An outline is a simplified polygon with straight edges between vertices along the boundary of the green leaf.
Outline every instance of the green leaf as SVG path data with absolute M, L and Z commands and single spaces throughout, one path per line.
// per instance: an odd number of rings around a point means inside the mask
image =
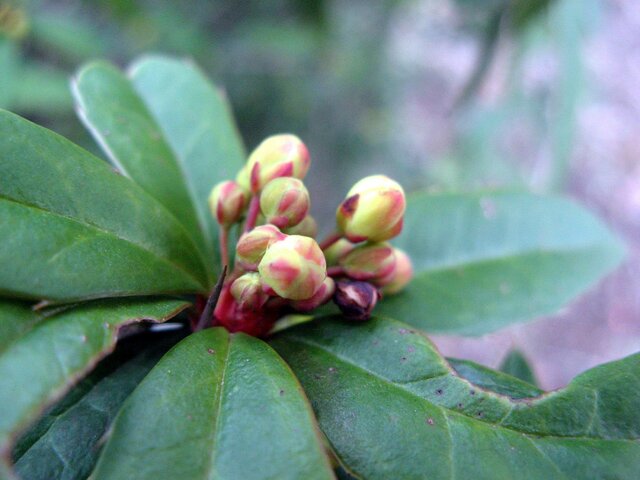
M 636 479 L 640 467 L 640 353 L 599 367 L 577 377 L 566 388 L 529 399 L 516 400 L 484 389 L 459 376 L 440 355 L 425 336 L 404 323 L 380 318 L 358 325 L 344 323 L 337 318 L 325 318 L 292 329 L 275 337 L 272 344 L 294 370 L 310 399 L 322 429 L 336 453 L 347 468 L 358 476 L 369 479 L 406 478 L 461 478 L 485 479 L 508 478 L 546 479 L 601 478 Z
M 105 62 L 93 62 L 81 69 L 75 78 L 72 86 L 78 109 L 79 116 L 116 167 L 124 174 L 132 179 L 167 208 L 186 227 L 195 243 L 199 246 L 209 268 L 213 267 L 210 260 L 214 258 L 213 245 L 206 243 L 197 217 L 195 199 L 190 196 L 181 167 L 149 112 L 129 81 L 118 69 Z
M 30 305 L 23 302 L 0 299 L 0 355 L 4 352 L 9 345 L 32 328 L 36 324 L 44 318 L 34 313 Z
M 546 197 L 523 193 L 488 193 L 484 194 L 419 194 L 410 198 L 403 231 L 396 245 L 407 251 L 414 264 L 416 275 L 406 290 L 399 294 L 385 298 L 377 308 L 377 313 L 393 315 L 429 332 L 453 332 L 461 334 L 478 335 L 556 311 L 564 304 L 589 287 L 619 263 L 623 253 L 619 243 L 597 219 L 573 202 L 558 197 Z
M 125 299 L 97 301 L 64 311 L 49 318 L 42 318 L 42 314 L 31 311 L 26 305 L 20 306 L 0 299 L 0 320 L 9 320 L 11 315 L 22 324 L 35 324 L 35 326 L 6 346 L 0 354 L 0 404 L 4 407 L 0 419 L 0 456 L 7 457 L 16 434 L 37 416 L 45 407 L 63 394 L 90 370 L 102 358 L 114 349 L 119 330 L 124 326 L 145 319 L 157 322 L 162 322 L 174 316 L 188 305 L 184 301 L 148 299 Z
M 134 86 L 152 114 L 180 163 L 187 186 L 194 201 L 200 223 L 210 245 L 214 245 L 218 236 L 218 228 L 208 208 L 207 198 L 214 185 L 223 180 L 234 179 L 245 161 L 245 151 L 226 97 L 222 91 L 214 87 L 197 67 L 190 62 L 163 57 L 145 57 L 133 64 L 129 71 Z
M 515 399 L 519 399 L 541 395 L 544 392 L 534 385 L 514 376 L 493 370 L 486 367 L 467 360 L 448 358 L 447 361 L 457 374 L 472 383 L 486 390 L 505 395 Z
M 533 371 L 523 354 L 518 349 L 512 349 L 509 353 L 500 367 L 501 371 L 520 379 L 530 384 L 535 385 L 537 384 Z
M 230 334 L 222 328 L 206 330 L 188 337 L 167 353 L 129 398 L 115 422 L 112 434 L 105 447 L 94 473 L 95 480 L 133 478 L 140 479 L 264 479 L 333 478 L 316 429 L 312 413 L 296 379 L 280 358 L 263 341 L 241 334 Z
M 104 435 L 127 397 L 168 349 L 168 340 L 173 340 L 173 336 L 168 338 L 155 334 L 147 336 L 153 343 L 151 347 L 142 345 L 138 339 L 129 343 L 124 350 L 118 344 L 118 351 L 105 359 L 92 374 L 81 382 L 31 428 L 20 440 L 14 452 L 15 469 L 20 478 L 45 480 L 63 478 L 67 480 L 86 479 L 91 472 L 99 455 Z M 142 347 L 142 353 L 137 352 Z
M 131 181 L 113 172 L 107 164 L 52 132 L 5 111 L 0 112 L 0 235 L 3 239 L 0 249 L 0 294 L 17 297 L 63 301 L 112 296 L 207 291 L 207 274 L 196 247 L 184 229 L 167 210 Z

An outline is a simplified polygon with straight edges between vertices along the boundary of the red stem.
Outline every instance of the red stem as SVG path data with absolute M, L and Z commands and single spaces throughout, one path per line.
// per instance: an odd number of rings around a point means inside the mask
M 246 221 L 244 229 L 244 233 L 251 231 L 255 226 L 260 210 L 260 203 L 258 194 L 254 194 L 251 199 L 249 207 Z
M 339 266 L 332 266 L 327 268 L 327 276 L 331 277 L 340 276 L 344 275 L 344 271 L 343 267 Z
M 229 265 L 229 254 L 228 247 L 229 229 L 221 225 L 220 224 L 219 231 L 219 245 L 221 260 L 221 265 Z
M 319 245 L 322 250 L 325 250 L 342 238 L 342 234 L 336 231 L 332 233 L 323 240 Z

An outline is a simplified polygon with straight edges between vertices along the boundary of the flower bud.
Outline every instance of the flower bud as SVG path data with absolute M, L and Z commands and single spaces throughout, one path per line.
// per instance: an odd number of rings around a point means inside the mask
M 362 179 L 353 186 L 336 212 L 337 223 L 342 233 L 352 242 L 371 241 L 384 241 L 396 236 L 401 232 L 406 203 L 403 189 L 398 183 L 383 175 L 374 175 Z
M 332 278 L 327 276 L 320 287 L 311 298 L 304 300 L 299 300 L 291 302 L 291 307 L 300 312 L 309 312 L 326 303 L 333 297 L 335 290 L 335 282 Z
M 392 274 L 396 267 L 396 260 L 393 247 L 384 241 L 379 243 L 367 243 L 353 249 L 342 258 L 339 263 L 343 268 L 346 275 L 355 280 L 369 280 L 380 279 Z
M 378 290 L 368 282 L 358 281 L 341 280 L 336 282 L 336 290 L 333 297 L 334 301 L 341 311 L 346 319 L 357 321 L 365 321 L 369 319 L 374 308 L 380 296 Z
M 211 213 L 220 225 L 227 227 L 239 221 L 245 210 L 249 199 L 249 192 L 233 181 L 224 181 L 217 184 L 212 190 L 208 200 Z
M 376 282 L 379 286 L 383 286 L 382 291 L 383 294 L 393 294 L 397 293 L 407 285 L 413 276 L 413 270 L 412 263 L 408 255 L 400 249 L 394 248 L 394 251 L 396 259 L 396 268 L 390 275 Z
M 244 274 L 236 279 L 231 285 L 230 289 L 231 293 L 237 302 L 240 309 L 247 310 L 256 310 L 260 308 L 265 304 L 269 297 L 265 292 L 263 292 L 260 276 L 258 273 L 253 272 Z
M 263 308 L 257 310 L 241 308 L 231 292 L 231 288 L 228 284 L 223 289 L 216 305 L 214 312 L 214 316 L 217 324 L 224 326 L 230 332 L 243 332 L 253 336 L 264 336 L 270 331 L 277 320 L 284 312 L 281 307 L 272 308 L 270 304 L 266 304 Z
M 257 270 L 259 263 L 269 246 L 273 243 L 286 237 L 276 226 L 267 224 L 256 227 L 250 231 L 243 234 L 238 241 L 236 248 L 236 259 L 239 265 L 246 270 Z
M 328 265 L 333 266 L 339 264 L 340 260 L 356 247 L 355 245 L 349 241 L 343 238 L 341 238 L 324 250 L 325 257 Z
M 326 263 L 323 253 L 314 239 L 297 235 L 291 235 L 270 245 L 259 264 L 258 269 L 264 283 L 280 297 L 292 300 L 303 300 L 311 298 L 321 286 L 326 276 Z
M 260 206 L 262 214 L 264 215 L 267 223 L 270 223 L 280 228 L 292 227 L 301 222 L 308 212 L 310 203 L 309 194 L 302 181 L 296 178 L 288 177 L 281 177 L 274 179 L 267 183 L 260 195 Z
M 301 222 L 294 226 L 285 229 L 283 233 L 290 235 L 300 235 L 308 237 L 315 238 L 317 234 L 318 229 L 317 224 L 315 220 L 311 215 L 307 214 L 302 220 Z
M 254 194 L 259 192 L 270 180 L 280 177 L 294 177 L 302 180 L 307 172 L 310 165 L 310 159 L 308 151 L 305 145 L 297 136 L 290 134 L 281 134 L 269 137 L 262 142 L 251 154 L 245 166 L 238 175 L 237 180 L 240 185 L 251 190 Z

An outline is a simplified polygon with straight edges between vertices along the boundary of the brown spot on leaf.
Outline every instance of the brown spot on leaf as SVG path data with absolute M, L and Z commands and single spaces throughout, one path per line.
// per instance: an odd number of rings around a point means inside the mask
M 434 420 L 430 417 L 426 420 L 427 424 L 432 425 L 434 425 Z
M 215 354 L 216 353 L 214 349 L 210 348 L 208 348 L 207 351 L 207 353 L 211 354 Z

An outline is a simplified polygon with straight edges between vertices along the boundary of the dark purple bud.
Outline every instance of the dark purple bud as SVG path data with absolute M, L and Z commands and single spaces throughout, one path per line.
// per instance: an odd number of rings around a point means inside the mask
M 342 280 L 336 282 L 336 289 L 333 299 L 336 304 L 347 319 L 355 321 L 365 321 L 369 319 L 374 308 L 380 296 L 378 291 L 375 286 L 367 282 L 359 281 Z

